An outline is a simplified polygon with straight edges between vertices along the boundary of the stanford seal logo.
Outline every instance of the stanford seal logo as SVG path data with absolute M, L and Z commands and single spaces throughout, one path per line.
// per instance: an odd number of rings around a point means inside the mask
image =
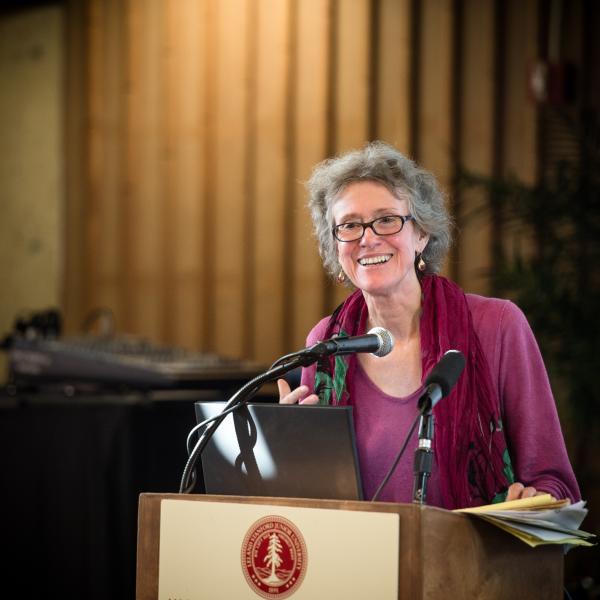
M 242 570 L 249 585 L 257 594 L 267 599 L 278 598 L 286 598 L 295 592 L 300 585 L 306 572 L 307 562 L 307 552 L 305 542 L 300 532 L 295 525 L 283 517 L 272 515 L 263 518 L 253 524 L 249 529 L 243 541 L 241 551 Z

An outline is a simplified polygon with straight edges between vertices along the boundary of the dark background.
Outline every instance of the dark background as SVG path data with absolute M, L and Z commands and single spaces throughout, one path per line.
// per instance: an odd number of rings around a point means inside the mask
M 142 492 L 177 492 L 186 459 L 185 440 L 195 422 L 193 400 L 223 397 L 223 392 L 188 391 L 184 392 L 132 392 L 88 393 L 69 398 L 59 392 L 0 396 L 0 489 L 2 493 L 2 536 L 5 559 L 2 571 L 2 597 L 38 598 L 49 597 L 97 600 L 133 599 L 135 592 L 135 569 L 138 495 Z

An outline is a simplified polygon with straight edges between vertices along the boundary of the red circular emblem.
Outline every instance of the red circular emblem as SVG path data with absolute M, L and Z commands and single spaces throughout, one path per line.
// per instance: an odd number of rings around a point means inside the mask
M 295 592 L 300 585 L 306 572 L 307 562 L 307 552 L 305 542 L 301 533 L 293 523 L 282 517 L 274 515 L 270 515 L 259 520 L 250 527 L 244 538 L 241 549 L 242 570 L 249 585 L 255 592 L 264 598 L 286 598 Z

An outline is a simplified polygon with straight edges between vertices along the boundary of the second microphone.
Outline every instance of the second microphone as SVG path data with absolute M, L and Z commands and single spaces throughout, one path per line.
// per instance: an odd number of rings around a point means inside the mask
M 390 353 L 393 348 L 394 342 L 392 334 L 387 330 L 381 327 L 374 327 L 366 335 L 347 337 L 333 337 L 327 340 L 319 342 L 304 350 L 305 353 L 319 356 L 344 355 L 358 353 L 371 353 L 379 357 L 383 357 Z

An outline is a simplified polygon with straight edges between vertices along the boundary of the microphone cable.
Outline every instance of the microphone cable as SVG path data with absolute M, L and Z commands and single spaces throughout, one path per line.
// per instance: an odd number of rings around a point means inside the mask
M 252 379 L 233 395 L 226 404 L 223 410 L 217 415 L 208 419 L 207 427 L 200 435 L 196 444 L 190 453 L 181 478 L 179 493 L 191 493 L 195 485 L 196 480 L 195 467 L 198 459 L 217 428 L 227 415 L 243 403 L 247 402 L 263 383 L 280 377 L 289 371 L 300 366 L 306 366 L 315 360 L 313 356 L 299 356 L 287 363 L 268 370 Z M 190 434 L 198 430 L 199 426 L 196 426 Z
M 401 448 L 397 454 L 391 467 L 380 484 L 370 502 L 375 502 L 389 481 L 406 449 L 407 446 L 414 432 L 422 412 L 418 411 L 417 415 L 413 421 Z
M 425 381 L 425 387 L 417 406 L 417 415 L 412 423 L 404 442 L 391 467 L 376 491 L 371 501 L 376 501 L 395 470 L 421 417 L 430 413 L 437 402 L 449 394 L 455 385 L 465 365 L 464 355 L 459 350 L 448 350 L 432 369 Z
M 223 412 L 208 418 L 194 426 L 188 434 L 186 441 L 186 447 L 188 458 L 191 454 L 192 450 L 192 438 L 194 434 L 222 416 L 223 417 L 236 410 L 242 404 L 240 403 L 223 410 Z M 288 354 L 279 358 L 273 363 L 270 366 L 267 371 L 268 373 L 278 366 L 282 366 L 286 362 L 292 359 L 296 359 L 301 355 L 302 351 Z M 254 389 L 249 390 L 248 395 L 249 398 L 253 397 L 260 387 L 258 384 Z M 295 365 L 293 368 L 297 368 Z

